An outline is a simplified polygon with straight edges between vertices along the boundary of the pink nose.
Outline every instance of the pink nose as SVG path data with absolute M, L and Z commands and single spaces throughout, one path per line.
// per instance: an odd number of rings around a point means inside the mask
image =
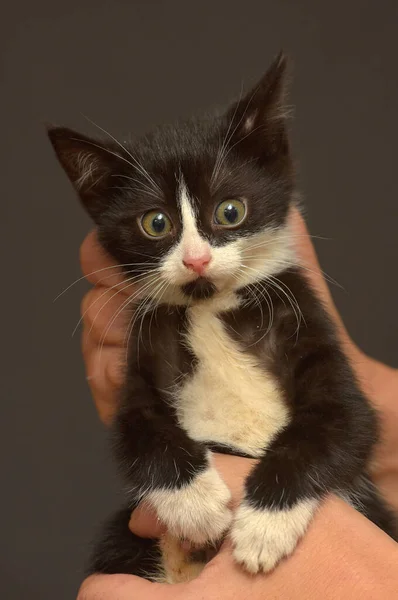
M 183 260 L 183 264 L 189 269 L 193 271 L 199 275 L 203 275 L 207 265 L 209 264 L 211 257 L 208 255 L 204 255 L 200 257 L 185 257 Z

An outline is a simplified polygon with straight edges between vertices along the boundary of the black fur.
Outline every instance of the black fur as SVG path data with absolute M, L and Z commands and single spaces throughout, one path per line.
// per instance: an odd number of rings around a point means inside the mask
M 186 122 L 173 127 L 163 127 L 123 149 L 117 142 L 97 142 L 63 128 L 51 129 L 49 135 L 58 156 L 97 227 L 101 244 L 131 274 L 146 273 L 180 239 L 181 219 L 176 203 L 178 180 L 182 176 L 196 203 L 199 231 L 215 247 L 265 228 L 283 226 L 293 202 L 295 184 L 283 106 L 285 60 L 279 56 L 255 90 L 230 108 L 225 115 Z M 246 481 L 246 498 L 257 508 L 289 508 L 301 499 L 320 498 L 332 491 L 341 495 L 397 540 L 394 518 L 368 477 L 368 462 L 378 436 L 376 415 L 358 385 L 339 344 L 334 326 L 298 268 L 278 273 L 280 285 L 290 289 L 304 317 L 298 324 L 295 307 L 264 280 L 274 311 L 271 325 L 267 302 L 261 297 L 223 315 L 224 327 L 244 352 L 253 353 L 261 364 L 272 371 L 280 385 L 291 413 L 290 423 L 274 440 Z M 185 486 L 207 465 L 207 448 L 243 455 L 237 448 L 192 440 L 179 424 L 167 390 L 196 369 L 197 359 L 186 346 L 185 335 L 189 327 L 185 307 L 157 306 L 154 328 L 152 311 L 132 330 L 126 381 L 113 429 L 115 455 L 134 502 L 153 489 Z M 91 571 L 135 573 L 146 576 L 159 558 L 154 542 L 140 541 L 128 531 L 129 509 L 118 514 L 104 532 L 92 562 Z M 247 198 L 249 214 L 239 230 L 215 227 L 212 217 L 215 206 L 225 198 Z M 153 208 L 165 211 L 174 224 L 170 236 L 151 240 L 140 231 L 140 215 Z M 213 282 L 202 278 L 183 287 L 182 291 L 194 300 L 210 298 L 218 292 Z M 222 140 L 227 152 L 214 182 L 212 175 Z M 248 301 L 256 291 L 247 287 L 238 292 Z M 162 193 L 154 199 L 154 184 Z M 145 166 L 146 175 L 138 164 Z
M 95 543 L 87 575 L 93 574 L 98 572 L 111 574 L 122 573 L 148 578 L 157 575 L 160 558 L 160 553 L 156 541 L 137 537 L 129 530 L 128 526 L 132 511 L 132 507 L 126 507 L 114 514 L 103 527 L 100 537 Z

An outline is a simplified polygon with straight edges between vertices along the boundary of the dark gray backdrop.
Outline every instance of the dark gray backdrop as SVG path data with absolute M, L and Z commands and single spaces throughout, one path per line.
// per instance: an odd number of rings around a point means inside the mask
M 336 301 L 352 334 L 367 352 L 397 366 L 397 170 L 396 161 L 398 78 L 396 74 L 398 5 L 395 0 L 318 2 L 309 0 L 269 1 L 88 1 L 50 2 L 25 0 L 11 5 L 9 18 L 2 17 L 2 142 L 2 266 L 2 345 L 3 355 L 1 437 L 1 599 L 68 600 L 74 599 L 88 542 L 99 519 L 117 503 L 117 484 L 107 457 L 102 430 L 92 406 L 79 353 L 79 340 L 69 337 L 79 316 L 79 301 L 86 285 L 79 284 L 53 305 L 55 295 L 79 276 L 78 246 L 90 226 L 52 154 L 41 123 L 47 119 L 90 130 L 80 113 L 85 113 L 117 136 L 129 131 L 141 131 L 151 124 L 231 99 L 239 93 L 242 79 L 249 86 L 264 71 L 273 55 L 283 46 L 296 61 L 292 100 L 296 106 L 295 145 L 301 164 L 301 185 L 306 197 L 312 233 L 333 239 L 316 243 L 325 270 L 342 284 L 347 292 L 335 291 Z

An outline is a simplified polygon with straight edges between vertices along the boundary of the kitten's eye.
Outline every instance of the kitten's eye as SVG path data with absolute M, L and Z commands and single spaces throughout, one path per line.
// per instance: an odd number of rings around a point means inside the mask
M 170 219 L 164 214 L 160 212 L 156 211 L 150 211 L 144 215 L 141 220 L 141 225 L 143 229 L 149 236 L 154 237 L 163 237 L 167 235 L 171 230 L 172 226 Z
M 227 200 L 220 203 L 216 209 L 215 214 L 215 222 L 219 225 L 226 226 L 235 226 L 241 223 L 245 217 L 246 213 L 246 207 L 244 203 L 240 200 Z

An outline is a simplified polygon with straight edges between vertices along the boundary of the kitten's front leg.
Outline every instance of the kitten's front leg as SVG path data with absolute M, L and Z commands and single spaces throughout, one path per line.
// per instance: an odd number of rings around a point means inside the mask
M 247 479 L 245 498 L 236 513 L 231 534 L 234 547 L 234 557 L 251 573 L 272 570 L 281 558 L 290 555 L 307 528 L 320 501 L 328 492 L 349 490 L 356 476 L 363 471 L 375 438 L 375 422 L 373 412 L 357 387 L 344 358 L 337 349 L 335 354 L 316 352 L 302 356 L 295 373 L 300 375 L 297 382 L 295 405 L 290 424 L 277 436 Z
M 191 439 L 179 425 L 171 408 L 160 396 L 157 391 L 150 387 L 140 374 L 130 378 L 129 385 L 114 424 L 115 452 L 123 474 L 128 483 L 130 495 L 134 501 L 145 500 L 154 507 L 160 520 L 165 524 L 172 534 L 185 538 L 197 544 L 217 541 L 228 528 L 231 521 L 231 513 L 228 507 L 230 496 L 229 490 L 212 464 L 211 455 L 206 446 Z

